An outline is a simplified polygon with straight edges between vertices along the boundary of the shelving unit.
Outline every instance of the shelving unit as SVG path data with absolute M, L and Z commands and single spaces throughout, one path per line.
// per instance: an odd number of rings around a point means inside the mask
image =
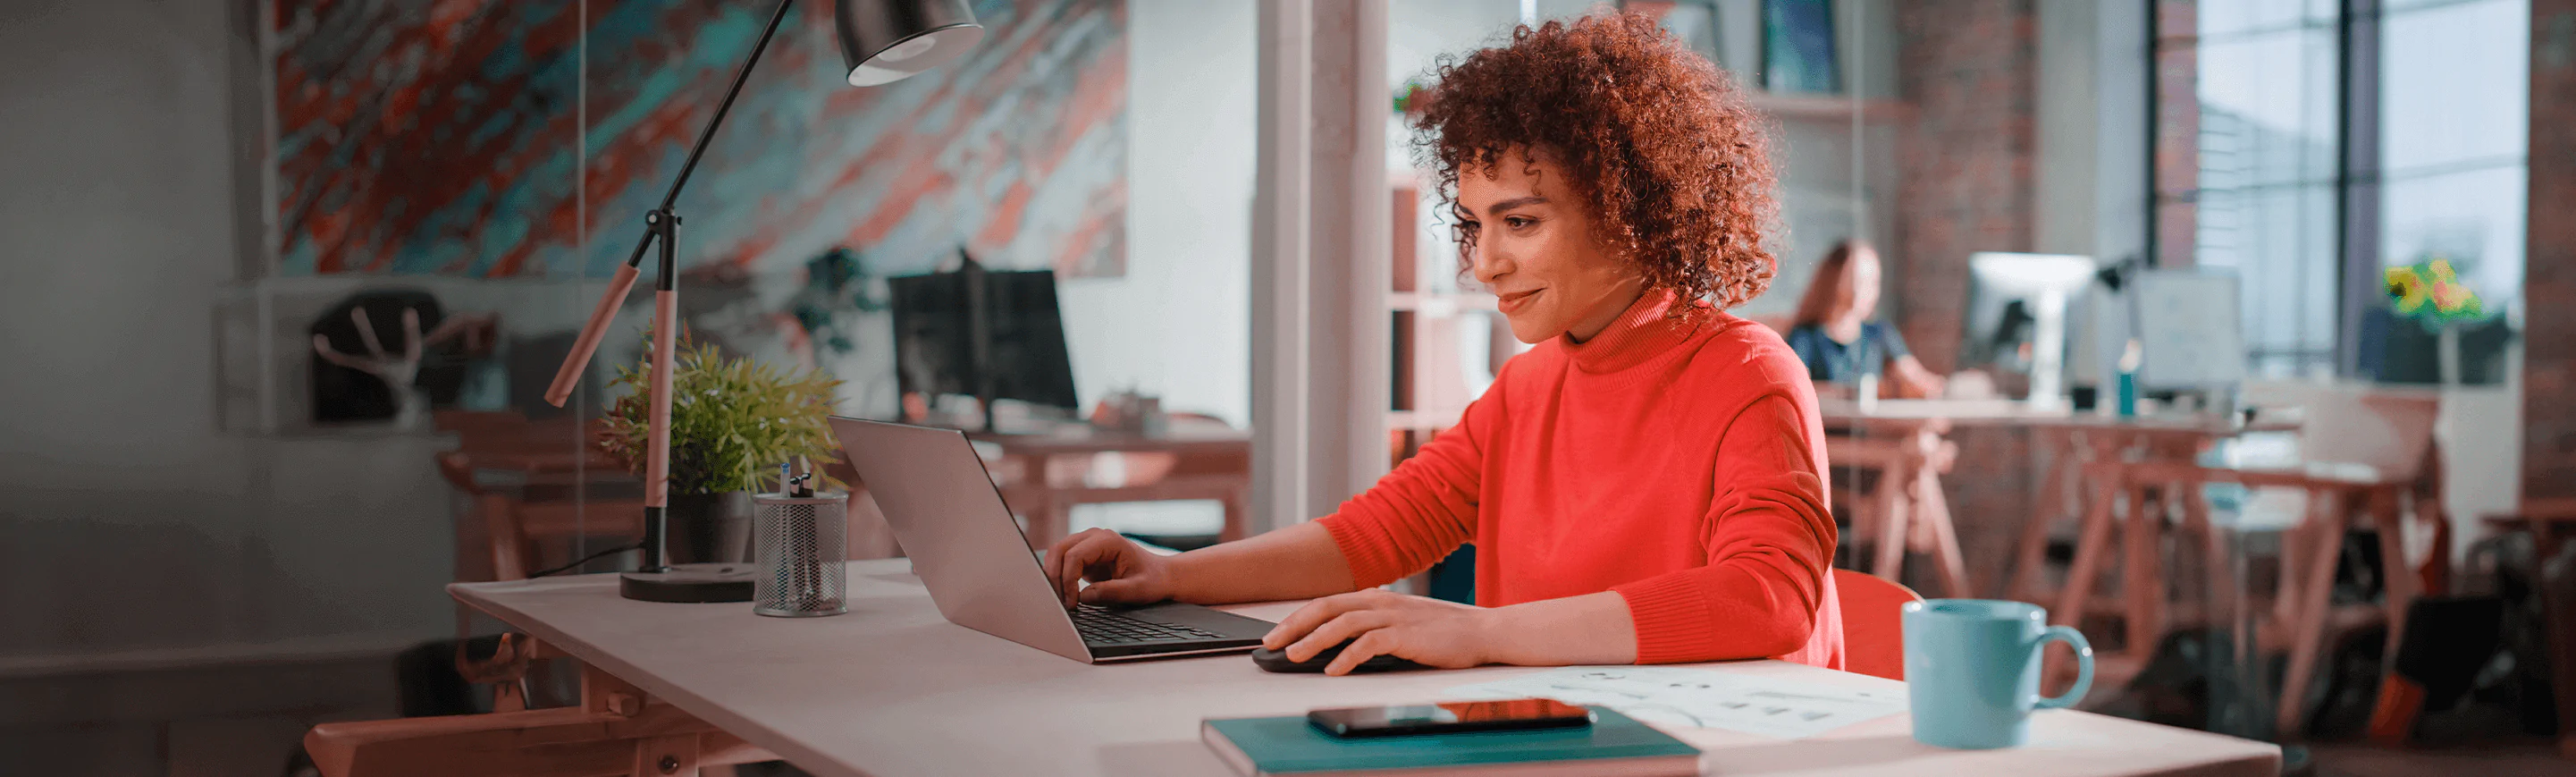
M 1854 100 L 1847 96 L 1831 95 L 1789 94 L 1751 90 L 1747 93 L 1753 107 L 1774 117 L 1792 119 L 1850 120 L 1856 110 L 1863 121 L 1870 123 L 1898 122 L 1911 118 L 1914 111 L 1912 105 L 1901 101 L 1878 99 Z
M 1504 360 L 1524 349 L 1512 340 L 1495 312 L 1497 298 L 1478 290 L 1457 288 L 1432 277 L 1430 268 L 1446 264 L 1450 249 L 1444 240 L 1433 247 L 1420 238 L 1435 233 L 1436 222 L 1424 217 L 1421 184 L 1411 172 L 1390 173 L 1389 186 L 1393 228 L 1392 278 L 1384 304 L 1389 320 L 1392 383 L 1387 418 L 1390 464 L 1405 460 L 1441 430 L 1453 425 L 1467 404 L 1480 393 Z M 1467 363 L 1479 349 L 1486 354 L 1481 376 Z
M 1468 403 L 1476 397 L 1508 358 L 1524 349 L 1509 334 L 1497 310 L 1497 298 L 1480 290 L 1460 288 L 1437 274 L 1442 267 L 1454 271 L 1454 250 L 1446 239 L 1421 239 L 1442 234 L 1439 223 L 1425 212 L 1422 185 L 1413 172 L 1390 171 L 1388 190 L 1392 209 L 1392 275 L 1384 306 L 1389 322 L 1392 385 L 1386 419 L 1390 467 L 1411 457 L 1443 430 L 1455 424 Z M 1472 589 L 1472 548 L 1461 548 L 1437 565 L 1400 583 L 1399 590 L 1466 601 Z M 1478 340 L 1485 355 L 1481 382 L 1471 384 L 1471 355 Z

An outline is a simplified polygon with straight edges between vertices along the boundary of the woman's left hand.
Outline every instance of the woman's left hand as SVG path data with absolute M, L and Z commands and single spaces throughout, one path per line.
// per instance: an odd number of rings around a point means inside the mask
M 1289 661 L 1303 661 L 1344 640 L 1352 643 L 1326 667 L 1326 675 L 1345 675 L 1372 656 L 1391 655 L 1438 668 L 1466 668 L 1496 662 L 1493 635 L 1502 616 L 1498 610 L 1373 589 L 1316 599 L 1281 621 L 1264 639 L 1263 647 L 1284 650 Z

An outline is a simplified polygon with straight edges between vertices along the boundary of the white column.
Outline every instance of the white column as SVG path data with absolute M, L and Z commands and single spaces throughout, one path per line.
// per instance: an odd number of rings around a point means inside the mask
M 1313 517 L 1303 485 L 1311 480 L 1307 469 L 1308 431 L 1309 294 L 1307 278 L 1310 193 L 1310 80 L 1313 32 L 1311 0 L 1263 0 L 1258 21 L 1256 174 L 1251 239 L 1251 418 L 1255 433 L 1252 494 L 1255 528 L 1262 531 Z
M 1373 483 L 1389 469 L 1385 421 L 1390 405 L 1390 317 L 1384 301 L 1391 288 L 1391 201 L 1385 157 L 1386 127 L 1392 112 L 1390 90 L 1386 83 L 1386 0 L 1324 0 L 1316 4 L 1312 106 L 1314 126 L 1309 280 L 1314 296 L 1312 427 L 1310 508 L 1326 512 Z
M 1253 414 L 1256 431 L 1254 498 L 1260 524 L 1275 528 L 1322 515 L 1375 481 L 1387 468 L 1385 419 L 1389 400 L 1388 316 L 1383 302 L 1389 289 L 1390 219 L 1384 141 L 1392 97 L 1385 83 L 1386 9 L 1385 0 L 1267 0 L 1261 13 L 1259 178 L 1255 198 L 1253 293 Z

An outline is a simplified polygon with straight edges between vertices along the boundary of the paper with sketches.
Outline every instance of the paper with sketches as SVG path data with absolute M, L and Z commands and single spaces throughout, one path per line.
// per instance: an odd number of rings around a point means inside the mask
M 1543 697 L 1575 704 L 1604 706 L 1646 722 L 1669 725 L 1726 729 L 1782 738 L 1805 738 L 1841 727 L 1906 711 L 1908 702 L 1902 690 L 1865 690 L 1704 670 L 1655 667 L 1575 667 L 1449 689 L 1448 694 L 1461 700 Z

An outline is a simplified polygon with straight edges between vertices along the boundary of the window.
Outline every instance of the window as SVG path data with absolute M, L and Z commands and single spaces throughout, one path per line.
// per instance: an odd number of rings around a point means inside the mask
M 2398 340 L 2362 341 L 2365 315 L 2384 305 L 2376 291 L 2381 268 L 2448 258 L 2493 311 L 2514 303 L 2522 285 L 2529 0 L 2152 0 L 2156 21 L 2155 253 L 2163 266 L 2220 268 L 2240 275 L 2244 334 L 2252 373 L 2272 377 L 2356 371 L 2362 348 L 2400 349 Z
M 2527 0 L 2392 0 L 2383 11 L 2380 121 L 2380 257 L 2384 266 L 2412 265 L 2436 257 L 2448 259 L 2493 311 L 2519 298 L 2524 266 L 2529 78 L 2530 9 Z

